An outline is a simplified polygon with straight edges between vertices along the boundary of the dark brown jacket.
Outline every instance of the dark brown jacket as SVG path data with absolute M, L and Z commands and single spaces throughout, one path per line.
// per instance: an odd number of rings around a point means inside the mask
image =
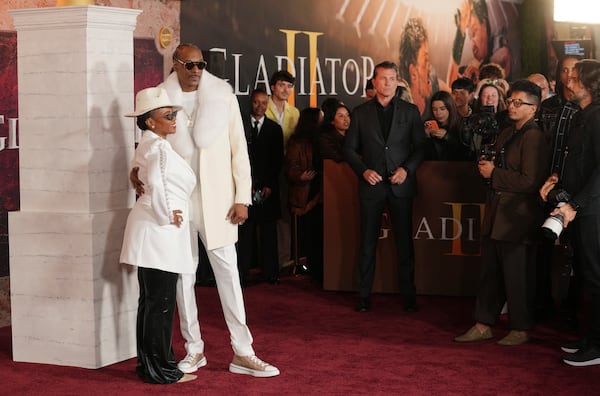
M 308 139 L 296 138 L 293 135 L 288 144 L 286 155 L 287 172 L 289 183 L 289 203 L 292 212 L 297 215 L 303 215 L 312 209 L 315 205 L 321 201 L 321 169 L 314 165 L 316 159 L 314 155 L 319 155 L 313 151 L 313 144 Z M 318 173 L 316 177 L 309 181 L 305 181 L 301 180 L 301 174 L 308 170 L 314 170 Z M 311 196 L 311 189 L 313 193 Z
M 332 126 L 326 126 L 321 131 L 319 135 L 319 144 L 321 159 L 331 159 L 338 163 L 345 161 L 343 150 L 343 147 L 345 136 L 341 134 Z
M 482 235 L 495 240 L 522 243 L 533 243 L 539 238 L 541 225 L 544 219 L 545 214 L 538 198 L 538 191 L 548 175 L 550 151 L 542 132 L 534 120 L 530 120 L 520 130 L 510 127 L 503 130 L 498 137 L 495 147 L 496 151 L 495 168 L 492 174 L 491 190 L 486 203 L 486 208 L 482 230 Z

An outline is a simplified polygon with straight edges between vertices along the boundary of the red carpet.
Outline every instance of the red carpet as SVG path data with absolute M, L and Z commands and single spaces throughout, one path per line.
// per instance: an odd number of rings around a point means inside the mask
M 134 374 L 135 358 L 97 370 L 13 362 L 10 347 L 10 327 L 0 328 L 0 395 L 146 395 L 156 391 L 163 395 L 181 395 L 186 392 L 213 395 L 345 395 L 353 394 L 392 395 L 591 395 L 600 393 L 600 366 L 576 368 L 561 364 L 559 345 L 566 340 L 574 338 L 574 334 L 563 334 L 551 325 L 538 325 L 529 344 L 517 347 L 500 347 L 492 341 L 474 345 L 460 345 L 453 342 L 452 338 L 472 325 L 473 298 L 419 296 L 419 313 L 406 314 L 397 295 L 374 295 L 372 302 L 372 312 L 359 314 L 353 311 L 356 295 L 349 293 L 323 292 L 303 277 L 283 278 L 280 285 L 261 284 L 247 287 L 245 293 L 249 324 L 255 338 L 254 346 L 259 357 L 278 366 L 283 374 L 274 378 L 260 379 L 229 373 L 227 369 L 232 355 L 215 288 L 198 288 L 198 300 L 208 365 L 198 371 L 198 379 L 190 383 L 167 385 L 151 385 L 142 383 Z M 175 333 L 174 346 L 177 358 L 183 357 L 183 342 L 177 327 Z M 506 333 L 506 323 L 500 323 L 494 330 L 497 339 Z

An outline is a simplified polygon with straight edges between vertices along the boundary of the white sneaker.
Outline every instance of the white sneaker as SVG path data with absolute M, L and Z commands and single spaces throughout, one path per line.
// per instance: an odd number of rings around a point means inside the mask
M 192 373 L 198 370 L 198 369 L 207 365 L 207 360 L 203 353 L 192 354 L 188 353 L 183 360 L 180 361 L 177 366 L 182 372 L 187 374 Z
M 248 356 L 241 356 L 235 355 L 229 367 L 229 371 L 233 373 L 250 375 L 256 377 L 273 377 L 279 375 L 280 371 L 275 367 L 259 359 L 256 355 Z

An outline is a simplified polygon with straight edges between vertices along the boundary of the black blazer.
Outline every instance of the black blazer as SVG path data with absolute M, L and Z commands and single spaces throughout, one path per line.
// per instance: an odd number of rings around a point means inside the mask
M 279 182 L 279 175 L 281 170 L 283 159 L 283 135 L 282 128 L 275 122 L 264 116 L 263 123 L 257 138 L 253 141 L 251 131 L 252 127 L 251 118 L 248 116 L 244 123 L 252 176 L 252 186 L 253 192 L 268 186 L 272 191 L 271 196 L 261 204 L 254 204 L 250 207 L 249 216 L 264 221 L 272 221 L 277 219 L 281 216 Z
M 559 181 L 571 196 L 572 200 L 581 207 L 577 212 L 577 217 L 592 215 L 600 215 L 600 135 L 598 131 L 600 123 L 600 103 L 593 102 L 584 109 L 573 115 L 568 135 L 567 144 L 569 151 L 565 161 L 563 179 Z
M 376 170 L 384 179 L 383 183 L 387 182 L 390 172 L 394 171 L 399 167 L 404 167 L 409 175 L 404 183 L 390 186 L 395 196 L 402 197 L 410 197 L 416 195 L 416 171 L 424 157 L 424 148 L 426 136 L 424 130 L 424 126 L 417 107 L 398 98 L 393 98 L 389 105 L 394 106 L 394 112 L 389 135 L 386 141 L 379 122 L 376 105 L 375 98 L 356 107 L 352 113 L 351 121 L 344 144 L 344 154 L 348 162 L 358 176 L 361 194 L 367 194 L 376 186 L 372 186 L 365 181 L 362 175 L 368 169 Z

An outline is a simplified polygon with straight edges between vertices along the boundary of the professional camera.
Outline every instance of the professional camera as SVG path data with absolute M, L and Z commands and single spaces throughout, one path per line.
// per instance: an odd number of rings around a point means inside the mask
M 494 110 L 494 106 L 482 106 L 481 111 L 471 115 L 464 123 L 462 140 L 464 145 L 468 146 L 471 152 L 470 156 L 474 157 L 477 162 L 481 159 L 488 161 L 493 161 L 496 154 L 495 147 L 497 138 L 499 131 L 499 127 Z M 484 182 L 487 186 L 491 184 L 491 179 L 485 177 Z
M 554 214 L 556 215 L 551 215 L 546 219 L 542 225 L 542 232 L 545 237 L 551 240 L 556 240 L 561 235 L 563 228 L 563 223 L 564 217 L 560 214 Z M 563 206 L 571 199 L 570 194 L 564 189 L 551 190 L 548 196 L 548 202 L 555 204 L 555 209 Z
M 491 143 L 486 143 L 481 145 L 480 154 L 479 160 L 480 159 L 482 159 L 488 161 L 493 161 L 494 158 L 496 154 L 495 147 L 495 142 Z
M 482 157 L 486 160 L 491 160 L 495 154 L 494 148 L 499 130 L 499 126 L 495 115 L 493 106 L 482 106 L 481 111 L 473 114 L 465 121 L 461 138 L 464 145 L 470 147 L 470 151 L 477 162 Z

